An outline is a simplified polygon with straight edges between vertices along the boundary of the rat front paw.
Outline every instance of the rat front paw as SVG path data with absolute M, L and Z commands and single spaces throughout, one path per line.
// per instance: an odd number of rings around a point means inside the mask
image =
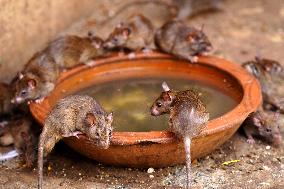
M 44 99 L 44 97 L 41 98 L 37 99 L 36 98 L 35 103 L 41 103 Z
M 247 142 L 250 144 L 254 144 L 255 142 L 256 141 L 252 138 L 248 138 L 250 139 L 247 139 Z
M 196 56 L 189 56 L 188 59 L 191 63 L 195 63 L 198 62 L 198 57 Z

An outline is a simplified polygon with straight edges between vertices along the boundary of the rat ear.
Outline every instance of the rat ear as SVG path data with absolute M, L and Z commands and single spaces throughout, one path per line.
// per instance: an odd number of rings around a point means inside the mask
M 20 71 L 18 74 L 18 78 L 21 80 L 24 76 Z
M 199 29 L 202 33 L 203 32 L 205 24 L 204 23 L 200 26 L 202 27 Z
M 262 123 L 259 117 L 255 116 L 253 118 L 253 124 L 257 127 L 261 127 L 262 125 Z
M 275 121 L 278 119 L 280 114 L 278 110 L 277 113 L 276 111 L 273 117 Z
M 162 87 L 165 92 L 170 91 L 170 89 L 167 83 L 165 81 L 162 83 Z
M 112 123 L 113 119 L 113 113 L 112 112 L 110 113 L 106 116 L 106 119 L 108 123 Z
M 37 83 L 35 79 L 29 79 L 27 82 L 29 87 L 32 89 L 36 87 Z
M 194 32 L 193 32 L 189 33 L 189 35 L 187 37 L 187 41 L 191 43 L 195 42 L 195 37 L 196 33 Z
M 131 31 L 127 26 L 125 29 L 124 27 L 122 33 L 125 38 L 129 36 L 131 32 Z
M 96 120 L 96 118 L 93 113 L 87 113 L 85 119 L 88 124 L 88 126 L 91 126 L 95 124 Z

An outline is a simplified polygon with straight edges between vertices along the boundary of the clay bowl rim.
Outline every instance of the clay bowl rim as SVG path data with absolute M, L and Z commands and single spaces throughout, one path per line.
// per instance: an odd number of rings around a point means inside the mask
M 260 85 L 256 79 L 242 68 L 239 64 L 234 63 L 224 59 L 212 56 L 200 56 L 197 64 L 202 64 L 213 67 L 228 74 L 236 80 L 242 89 L 243 95 L 241 101 L 231 110 L 219 117 L 213 119 L 208 122 L 206 127 L 197 138 L 221 132 L 232 127 L 237 124 L 241 123 L 252 112 L 256 111 L 262 100 Z M 113 145 L 132 145 L 145 142 L 160 143 L 167 143 L 175 141 L 176 139 L 175 135 L 168 131 L 164 130 L 162 131 L 136 132 L 113 132 L 111 143 Z M 92 68 L 105 64 L 130 60 L 128 54 L 118 54 L 116 53 L 108 57 L 94 60 Z M 149 53 L 136 53 L 132 61 L 139 59 L 179 59 L 171 55 L 153 51 Z M 79 65 L 60 74 L 57 84 L 80 72 L 90 68 L 88 65 Z M 44 120 L 40 118 L 36 112 L 40 109 L 41 106 L 48 102 L 50 97 L 46 97 L 42 102 L 36 103 L 32 101 L 29 105 L 30 110 L 35 119 L 43 126 Z M 87 139 L 85 135 L 80 135 L 79 139 Z M 75 140 L 79 140 L 77 138 L 73 137 Z M 48 108 L 47 112 L 51 110 Z

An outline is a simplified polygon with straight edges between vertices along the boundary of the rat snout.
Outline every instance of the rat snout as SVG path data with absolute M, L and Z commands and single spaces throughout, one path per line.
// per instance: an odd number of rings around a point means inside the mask
M 213 47 L 211 45 L 206 47 L 206 51 L 209 52 L 213 50 Z
M 103 48 L 108 48 L 106 49 L 110 48 L 113 48 L 114 46 L 114 45 L 111 41 L 107 40 L 108 41 L 105 41 L 102 45 Z
M 19 104 L 24 102 L 24 99 L 21 97 L 16 97 L 18 96 L 14 97 L 15 98 L 11 99 L 11 103 L 15 104 Z
M 158 110 L 154 107 L 151 107 L 151 111 L 150 109 L 151 113 L 151 115 L 154 116 L 158 116 L 160 114 Z
M 276 135 L 274 135 L 273 140 L 273 145 L 278 146 L 276 147 L 280 146 L 280 145 L 282 141 L 282 137 L 280 133 Z

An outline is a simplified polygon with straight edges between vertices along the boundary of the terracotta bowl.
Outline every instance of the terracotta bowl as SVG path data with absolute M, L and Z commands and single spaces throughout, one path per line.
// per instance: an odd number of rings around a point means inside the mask
M 127 55 L 118 55 L 94 61 L 94 66 L 81 65 L 65 72 L 61 76 L 55 89 L 43 102 L 38 104 L 34 103 L 30 103 L 30 109 L 33 115 L 40 124 L 43 124 L 46 117 L 49 112 L 59 99 L 87 88 L 91 86 L 117 80 L 121 80 L 135 78 L 161 77 L 180 78 L 191 80 L 197 80 L 208 84 L 220 90 L 238 102 L 238 105 L 228 112 L 220 117 L 209 121 L 206 128 L 198 137 L 193 139 L 191 151 L 193 159 L 205 156 L 221 145 L 233 135 L 240 125 L 249 114 L 257 109 L 261 102 L 261 92 L 258 82 L 239 65 L 226 60 L 210 56 L 200 57 L 198 63 L 192 64 L 169 55 L 154 52 L 150 53 L 138 53 L 134 59 L 129 59 Z M 150 132 L 114 132 L 113 135 L 111 145 L 108 149 L 100 149 L 95 146 L 84 135 L 80 135 L 79 139 L 73 137 L 65 138 L 64 142 L 72 148 L 85 156 L 106 164 L 131 167 L 163 167 L 185 163 L 185 158 L 184 151 L 182 142 L 177 140 L 174 134 L 167 131 L 152 131 Z

